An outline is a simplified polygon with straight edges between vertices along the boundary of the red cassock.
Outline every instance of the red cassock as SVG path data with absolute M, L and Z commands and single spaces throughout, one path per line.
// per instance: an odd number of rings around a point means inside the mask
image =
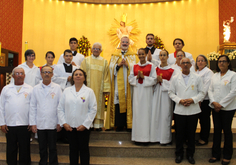
M 151 71 L 152 65 L 150 64 L 144 66 L 140 66 L 138 64 L 134 65 L 133 73 L 134 71 L 134 76 L 137 76 L 138 75 L 138 71 L 142 71 L 144 76 L 149 76 Z M 139 78 L 138 83 L 141 84 L 143 83 L 143 79 L 141 78 Z
M 170 80 L 172 75 L 174 71 L 175 70 L 171 68 L 167 69 L 163 70 L 165 69 L 161 69 L 157 67 L 156 70 L 156 72 L 158 76 L 162 76 L 162 79 L 165 79 L 169 81 Z

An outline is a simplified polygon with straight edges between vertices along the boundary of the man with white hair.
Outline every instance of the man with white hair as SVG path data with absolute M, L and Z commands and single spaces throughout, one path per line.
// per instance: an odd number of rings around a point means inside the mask
M 104 126 L 104 115 L 105 101 L 104 97 L 105 95 L 109 95 L 110 91 L 110 77 L 108 64 L 107 60 L 100 56 L 100 54 L 102 51 L 102 45 L 97 42 L 93 44 L 92 51 L 92 55 L 88 57 L 85 58 L 81 64 L 80 68 L 84 70 L 87 74 L 87 86 L 93 89 L 94 92 L 96 96 L 97 104 L 97 113 L 93 123 L 95 129 L 99 131 L 101 131 Z
M 10 84 L 5 86 L 2 91 L 0 101 L 0 124 L 2 132 L 6 133 L 7 145 L 7 153 L 6 151 L 7 163 L 9 165 L 17 165 L 17 152 L 19 146 L 19 165 L 29 165 L 31 161 L 30 154 L 30 134 L 31 128 L 29 125 L 29 115 L 31 95 L 33 88 L 29 85 L 24 82 L 25 76 L 25 72 L 23 68 L 18 66 L 18 67 L 14 68 L 12 74 L 13 79 L 14 77 L 14 83 L 10 83 Z
M 121 39 L 120 48 L 118 51 L 112 54 L 109 66 L 111 79 L 111 93 L 109 97 L 109 101 L 107 110 L 105 127 L 106 129 L 110 129 L 112 127 L 117 127 L 115 131 L 122 131 L 125 127 L 130 130 L 131 130 L 132 126 L 132 115 L 131 92 L 131 88 L 127 78 L 130 73 L 130 70 L 134 64 L 136 64 L 139 60 L 136 53 L 130 51 L 129 48 L 130 42 L 128 37 L 124 35 Z

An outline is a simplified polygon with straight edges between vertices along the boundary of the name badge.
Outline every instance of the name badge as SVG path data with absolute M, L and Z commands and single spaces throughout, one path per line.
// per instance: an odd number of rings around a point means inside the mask
M 28 94 L 29 93 L 25 92 L 24 93 L 25 98 L 27 98 Z
M 54 99 L 55 93 L 53 92 L 49 95 L 51 95 L 52 99 Z
M 224 84 L 225 86 L 230 82 L 228 80 L 224 80 Z
M 81 97 L 81 98 L 84 104 L 85 100 L 85 97 Z
M 192 90 L 194 90 L 194 85 L 190 86 L 192 87 Z

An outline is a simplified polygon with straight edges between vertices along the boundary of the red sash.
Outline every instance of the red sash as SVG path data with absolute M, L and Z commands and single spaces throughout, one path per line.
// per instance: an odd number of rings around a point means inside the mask
M 134 70 L 134 75 L 137 76 L 138 75 L 138 71 L 142 71 L 144 76 L 149 76 L 151 71 L 152 66 L 153 65 L 149 64 L 145 66 L 139 66 L 137 63 L 135 66 L 134 64 L 134 68 L 133 72 Z M 138 83 L 141 84 L 143 83 L 143 79 L 141 78 L 139 78 Z

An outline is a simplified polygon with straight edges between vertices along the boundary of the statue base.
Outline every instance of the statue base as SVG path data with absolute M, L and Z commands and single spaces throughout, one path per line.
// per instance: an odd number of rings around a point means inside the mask
M 219 53 L 223 55 L 224 54 L 230 53 L 236 50 L 236 42 L 225 42 L 219 46 Z

